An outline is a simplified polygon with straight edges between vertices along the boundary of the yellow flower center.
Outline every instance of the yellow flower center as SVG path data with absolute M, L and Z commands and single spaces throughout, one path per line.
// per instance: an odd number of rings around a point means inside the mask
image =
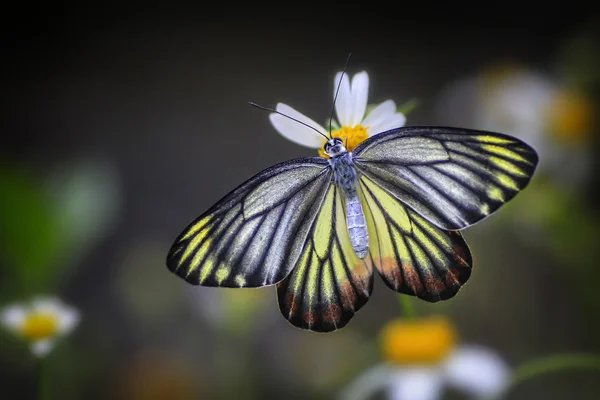
M 55 316 L 53 315 L 38 313 L 33 313 L 28 315 L 20 328 L 21 333 L 27 340 L 32 341 L 48 338 L 56 335 L 58 326 L 58 322 Z
M 341 138 L 346 149 L 346 150 L 351 151 L 356 147 L 363 141 L 367 139 L 368 137 L 367 131 L 368 127 L 364 127 L 360 124 L 359 124 L 352 127 L 344 126 L 337 130 L 331 132 L 332 138 Z M 323 146 L 319 150 L 319 155 L 324 158 L 329 158 L 324 151 Z M 326 143 L 324 140 L 323 145 Z
M 456 344 L 456 334 L 453 327 L 446 318 L 438 316 L 415 320 L 415 321 L 399 319 L 388 323 L 383 329 L 381 335 L 381 345 L 384 358 L 391 363 L 405 365 L 411 365 L 436 364 L 445 359 Z
M 576 93 L 566 92 L 562 92 L 554 99 L 549 108 L 548 113 L 550 129 L 560 141 L 573 144 L 582 144 L 589 136 L 592 130 L 594 122 L 594 118 L 593 107 L 590 101 L 584 96 Z

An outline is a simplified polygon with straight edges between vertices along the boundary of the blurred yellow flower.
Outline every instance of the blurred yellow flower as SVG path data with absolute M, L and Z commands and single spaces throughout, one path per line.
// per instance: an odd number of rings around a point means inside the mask
M 594 123 L 593 105 L 590 100 L 584 94 L 566 90 L 563 90 L 556 95 L 548 106 L 548 123 L 550 131 L 555 134 L 557 141 L 569 144 L 581 145 L 585 143 L 593 129 Z
M 454 327 L 448 319 L 442 316 L 436 316 L 415 320 L 393 320 L 381 330 L 381 350 L 385 362 L 370 368 L 352 382 L 341 394 L 341 399 L 350 400 L 363 400 L 368 399 L 381 390 L 386 390 L 388 398 L 396 400 L 434 400 L 442 398 L 444 387 L 450 386 L 478 398 L 498 394 L 509 381 L 509 368 L 496 354 L 485 348 L 477 346 L 457 346 L 457 335 Z
M 25 340 L 30 344 L 32 352 L 39 357 L 45 356 L 54 346 L 57 338 L 68 334 L 75 328 L 79 321 L 79 313 L 71 307 L 67 306 L 59 300 L 55 298 L 36 298 L 29 304 L 13 304 L 4 308 L 0 314 L 0 321 L 6 328 Z
M 346 73 L 338 72 L 334 79 L 334 98 L 339 86 L 339 90 L 335 105 L 337 121 L 333 121 L 332 126 L 337 126 L 331 133 L 331 137 L 338 137 L 342 139 L 348 151 L 352 151 L 356 146 L 369 137 L 388 130 L 404 126 L 406 119 L 403 113 L 397 111 L 397 105 L 391 100 L 385 101 L 373 108 L 370 112 L 366 113 L 367 107 L 369 84 L 369 77 L 367 72 L 363 71 L 354 75 L 351 82 Z M 320 157 L 329 158 L 324 154 L 323 147 L 326 139 L 321 135 L 328 135 L 327 129 L 286 104 L 278 103 L 276 107 L 277 111 L 313 127 L 316 131 L 309 129 L 305 126 L 280 114 L 274 113 L 270 114 L 270 121 L 278 132 L 287 139 L 303 146 L 318 149 Z
M 446 358 L 456 344 L 456 335 L 453 327 L 448 320 L 442 317 L 435 316 L 433 317 L 413 320 L 395 320 L 387 324 L 383 329 L 381 335 L 381 346 L 384 359 L 391 363 L 400 365 L 420 363 L 425 364 L 435 364 Z

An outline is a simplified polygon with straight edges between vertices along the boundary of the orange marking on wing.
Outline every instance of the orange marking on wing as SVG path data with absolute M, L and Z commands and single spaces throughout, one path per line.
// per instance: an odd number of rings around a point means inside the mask
M 402 283 L 402 274 L 398 264 L 395 258 L 391 257 L 386 257 L 382 259 L 378 259 L 378 262 L 375 264 L 378 265 L 380 271 L 386 278 L 389 282 L 395 284 L 396 288 L 400 287 Z
M 438 294 L 438 295 L 446 290 L 446 286 L 443 281 L 439 278 L 432 274 L 427 274 L 425 277 L 425 285 L 427 289 L 428 293 L 433 294 Z
M 464 246 L 457 245 L 453 245 L 452 248 L 453 252 L 452 255 L 455 262 L 460 265 L 466 265 L 466 261 L 469 258 L 466 253 L 465 248 Z
M 356 294 L 352 285 L 351 281 L 344 281 L 340 288 L 340 301 L 342 305 L 343 309 L 348 310 L 354 311 L 354 305 L 356 301 Z
M 424 288 L 417 271 L 409 264 L 403 264 L 402 269 L 406 284 L 415 294 L 422 292 Z
M 332 324 L 338 322 L 341 318 L 341 311 L 340 307 L 336 304 L 332 303 L 327 305 L 323 314 L 323 319 L 325 322 L 332 323 Z
M 296 314 L 298 310 L 299 305 L 293 293 L 289 292 L 287 292 L 284 299 L 284 303 L 289 313 L 289 316 L 292 316 Z
M 365 259 L 361 260 L 355 264 L 352 270 L 351 276 L 354 283 L 357 289 L 363 293 L 368 296 L 369 290 L 369 285 L 372 272 L 372 261 L 370 255 Z
M 304 312 L 302 316 L 302 317 L 306 324 L 311 325 L 315 325 L 319 316 L 311 310 L 310 311 Z
M 445 279 L 446 281 L 454 286 L 459 285 L 460 285 L 459 277 L 459 273 L 456 269 L 452 268 L 454 269 L 450 269 L 446 272 Z
M 465 268 L 451 268 L 446 272 L 445 279 L 448 284 L 459 287 L 464 283 L 465 283 L 468 278 L 468 274 L 469 270 Z
M 340 302 L 344 310 L 355 311 L 355 306 L 357 299 L 357 295 L 368 297 L 370 288 L 370 281 L 372 272 L 372 262 L 370 256 L 356 263 L 353 267 L 349 279 L 338 282 L 340 287 Z

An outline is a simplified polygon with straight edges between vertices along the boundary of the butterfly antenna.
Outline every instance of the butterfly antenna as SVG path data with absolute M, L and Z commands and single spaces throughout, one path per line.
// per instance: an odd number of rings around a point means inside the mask
M 338 82 L 330 114 L 329 123 L 329 135 L 331 139 L 331 137 L 332 119 L 338 94 L 340 89 L 341 83 L 349 63 L 352 53 L 349 53 L 349 54 L 345 63 L 342 73 Z
M 281 115 L 294 121 L 313 130 L 322 136 L 326 138 L 324 139 L 329 139 L 328 137 L 318 130 L 312 126 L 308 125 L 308 124 L 301 121 L 283 113 L 271 108 L 265 107 L 257 104 L 253 102 L 249 102 L 249 104 L 255 107 L 263 110 L 268 111 Z

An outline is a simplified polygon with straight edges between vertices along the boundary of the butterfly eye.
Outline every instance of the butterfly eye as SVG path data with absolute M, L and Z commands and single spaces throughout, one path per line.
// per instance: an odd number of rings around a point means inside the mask
M 339 138 L 334 138 L 334 143 L 338 145 L 342 144 L 342 140 Z

